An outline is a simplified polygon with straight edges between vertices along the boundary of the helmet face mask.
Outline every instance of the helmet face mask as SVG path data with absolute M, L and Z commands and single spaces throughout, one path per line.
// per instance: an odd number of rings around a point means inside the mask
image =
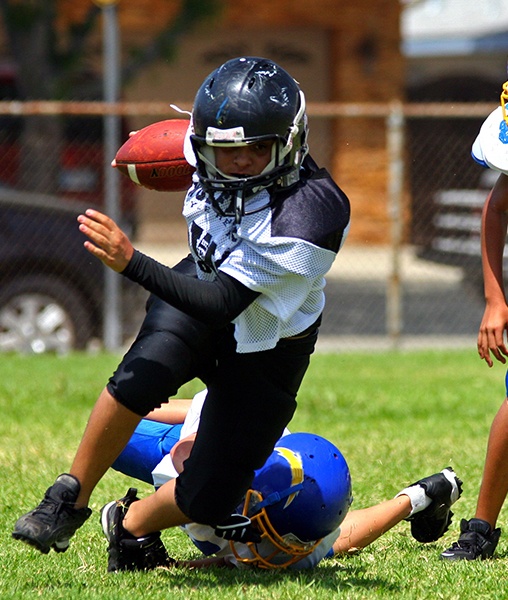
M 197 163 L 201 168 L 199 173 L 202 184 L 211 191 L 216 192 L 228 191 L 232 193 L 245 190 L 246 196 L 251 195 L 264 188 L 282 176 L 281 169 L 274 173 L 273 165 L 280 163 L 280 139 L 272 136 L 261 136 L 253 140 L 243 138 L 242 143 L 217 141 L 217 137 L 212 140 L 209 131 L 207 136 L 208 140 L 206 144 L 201 143 L 195 136 L 191 136 L 191 142 L 197 158 Z M 252 146 L 264 142 L 272 142 L 271 157 L 269 163 L 261 173 L 252 176 L 240 177 L 229 175 L 220 170 L 216 163 L 214 148 L 227 148 Z
M 508 117 L 506 107 L 506 103 L 508 100 L 508 81 L 503 84 L 500 99 L 502 109 L 502 113 L 504 121 L 508 126 Z
M 279 569 L 286 568 L 312 553 L 322 540 L 320 539 L 310 542 L 303 542 L 291 534 L 279 535 L 273 526 L 264 507 L 260 509 L 255 506 L 263 503 L 263 496 L 251 488 L 246 495 L 243 514 L 249 517 L 261 534 L 262 542 L 266 540 L 270 542 L 270 548 L 269 552 L 263 551 L 263 546 L 250 542 L 246 544 L 250 552 L 250 556 L 245 556 L 244 552 L 240 553 L 234 541 L 230 541 L 230 546 L 236 559 L 241 563 L 253 565 L 259 568 L 272 569 Z M 280 559 L 281 555 L 285 558 Z
M 238 544 L 229 542 L 237 561 L 263 568 L 285 568 L 307 556 L 314 551 L 324 537 L 335 531 L 345 517 L 352 501 L 350 475 L 346 461 L 338 449 L 326 439 L 310 433 L 300 433 L 286 435 L 280 440 L 264 466 L 256 472 L 252 485 L 246 496 L 241 512 L 250 518 L 261 534 L 261 543 Z
M 272 200 L 253 210 L 244 207 L 246 200 L 261 190 L 276 187 L 287 187 L 299 181 L 299 170 L 307 151 L 307 120 L 305 112 L 305 97 L 295 80 L 277 64 L 267 59 L 252 57 L 244 57 L 226 62 L 207 77 L 196 95 L 192 116 L 193 132 L 190 137 L 196 160 L 197 174 L 214 207 L 220 214 L 224 214 L 224 209 L 218 209 L 215 195 L 226 192 L 237 197 L 232 203 L 233 209 L 226 212 L 226 216 L 234 216 L 238 221 L 245 214 L 251 214 L 269 206 Z M 247 177 L 232 177 L 217 170 L 213 147 L 247 146 L 268 140 L 273 141 L 272 156 L 268 165 L 260 174 Z

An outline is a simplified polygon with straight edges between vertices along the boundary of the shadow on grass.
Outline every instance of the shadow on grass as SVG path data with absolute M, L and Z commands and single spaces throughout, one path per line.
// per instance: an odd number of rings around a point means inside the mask
M 208 587 L 217 590 L 218 583 L 223 589 L 262 585 L 268 592 L 271 587 L 276 589 L 280 587 L 288 589 L 294 584 L 295 590 L 310 589 L 315 591 L 322 590 L 338 592 L 344 592 L 353 590 L 366 591 L 375 589 L 387 592 L 396 593 L 400 591 L 399 587 L 388 581 L 377 577 L 372 578 L 367 576 L 364 568 L 358 565 L 328 564 L 321 562 L 318 569 L 300 570 L 249 570 L 229 569 L 214 567 L 199 570 L 183 569 L 165 569 L 160 571 L 160 576 L 171 581 L 172 586 L 192 588 L 199 585 L 200 589 Z

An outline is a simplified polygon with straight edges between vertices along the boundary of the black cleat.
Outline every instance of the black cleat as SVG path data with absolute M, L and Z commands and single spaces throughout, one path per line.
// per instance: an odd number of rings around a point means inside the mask
M 168 567 L 176 562 L 169 557 L 160 536 L 160 532 L 155 532 L 139 538 L 135 537 L 124 528 L 122 523 L 129 506 L 138 499 L 136 489 L 131 487 L 123 498 L 109 502 L 101 510 L 101 524 L 104 534 L 108 541 L 108 572 L 144 570 L 152 570 L 158 567 Z
M 56 552 L 65 552 L 69 546 L 69 541 L 76 531 L 89 517 L 92 511 L 88 508 L 75 509 L 74 506 L 80 490 L 80 483 L 75 477 L 69 474 L 63 474 L 58 477 L 53 485 L 47 490 L 43 499 L 37 507 L 19 518 L 15 525 L 12 537 L 33 546 L 46 555 L 52 547 Z
M 497 546 L 502 531 L 498 528 L 493 530 L 488 522 L 476 518 L 468 520 L 462 519 L 460 528 L 461 533 L 457 542 L 454 542 L 450 548 L 441 553 L 441 559 L 453 561 L 460 560 L 475 560 L 479 559 L 483 560 L 492 557 Z
M 424 489 L 426 496 L 432 500 L 431 504 L 425 509 L 407 518 L 411 525 L 411 534 L 418 542 L 427 543 L 436 541 L 447 531 L 452 520 L 453 513 L 450 507 L 460 498 L 462 491 L 462 482 L 449 466 L 440 472 L 420 480 L 411 485 L 418 485 Z

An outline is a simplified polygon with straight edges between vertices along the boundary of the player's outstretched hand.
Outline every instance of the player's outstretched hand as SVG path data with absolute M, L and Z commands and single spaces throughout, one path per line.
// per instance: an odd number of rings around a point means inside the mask
M 508 329 L 508 307 L 504 303 L 493 307 L 487 305 L 480 327 L 478 335 L 477 344 L 478 351 L 480 358 L 486 361 L 491 368 L 493 364 L 491 353 L 496 360 L 504 364 L 508 355 L 508 350 L 505 343 L 505 333 Z
M 87 209 L 84 214 L 78 215 L 79 230 L 87 236 L 90 241 L 85 241 L 84 246 L 89 252 L 99 259 L 107 266 L 117 272 L 122 272 L 126 267 L 134 254 L 134 249 L 129 239 L 126 235 L 111 218 L 98 211 L 91 209 Z

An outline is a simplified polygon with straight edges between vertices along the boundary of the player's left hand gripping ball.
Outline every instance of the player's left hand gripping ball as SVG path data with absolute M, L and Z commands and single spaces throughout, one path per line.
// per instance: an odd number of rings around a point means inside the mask
M 189 123 L 187 119 L 171 119 L 154 123 L 136 132 L 119 149 L 112 164 L 122 173 L 127 176 L 138 185 L 151 189 L 161 191 L 185 191 L 191 186 L 194 169 L 186 160 L 184 154 L 184 142 Z

